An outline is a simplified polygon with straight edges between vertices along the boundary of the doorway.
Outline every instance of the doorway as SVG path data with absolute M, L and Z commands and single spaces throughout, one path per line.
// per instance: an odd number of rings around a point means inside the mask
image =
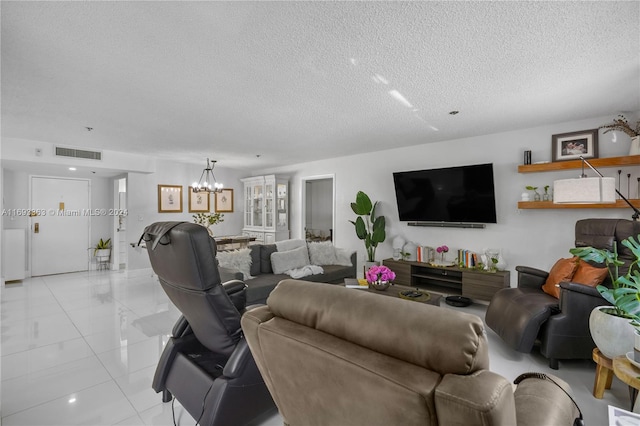
M 335 216 L 335 198 L 334 175 L 324 175 L 302 178 L 302 233 L 307 241 L 333 241 L 335 238 L 334 232 L 335 226 L 334 220 Z
M 59 178 L 31 176 L 31 183 L 30 217 L 31 265 L 31 276 L 37 276 L 82 271 L 86 271 L 88 267 L 89 232 L 90 184 L 89 180 L 83 179 Z

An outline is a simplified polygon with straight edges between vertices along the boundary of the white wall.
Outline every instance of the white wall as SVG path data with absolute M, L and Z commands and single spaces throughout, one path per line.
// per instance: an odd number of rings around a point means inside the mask
M 631 218 L 632 209 L 517 210 L 517 202 L 526 185 L 540 186 L 551 185 L 555 179 L 575 177 L 580 173 L 576 170 L 527 174 L 517 174 L 517 166 L 522 163 L 524 150 L 531 150 L 533 161 L 551 160 L 551 138 L 553 134 L 592 129 L 611 121 L 611 115 L 578 121 L 442 142 L 318 161 L 278 168 L 256 171 L 256 174 L 281 173 L 291 175 L 291 221 L 292 237 L 300 239 L 300 186 L 302 177 L 335 173 L 336 199 L 336 227 L 334 231 L 335 245 L 358 251 L 359 263 L 364 261 L 365 252 L 363 242 L 357 239 L 350 220 L 354 218 L 350 205 L 359 189 L 365 192 L 373 199 L 380 201 L 379 212 L 387 218 L 387 240 L 378 247 L 376 259 L 389 258 L 392 253 L 391 242 L 395 236 L 402 235 L 406 239 L 425 245 L 438 246 L 446 243 L 454 254 L 460 248 L 481 251 L 485 248 L 500 248 L 512 274 L 512 285 L 515 285 L 515 265 L 527 265 L 548 270 L 558 258 L 570 256 L 568 250 L 574 245 L 574 227 L 576 220 L 586 218 Z M 399 222 L 392 176 L 392 172 L 483 163 L 494 163 L 497 216 L 497 224 L 490 224 L 484 229 L 424 228 L 407 226 L 406 222 Z M 616 133 L 617 143 L 612 142 L 613 132 L 604 135 L 600 131 L 599 152 L 601 157 L 628 155 L 630 138 L 622 134 Z M 640 174 L 640 166 L 623 168 L 623 194 L 626 195 L 626 174 L 630 172 L 634 183 Z M 600 170 L 606 176 L 617 176 L 617 167 Z M 637 198 L 636 184 L 632 185 L 631 198 Z

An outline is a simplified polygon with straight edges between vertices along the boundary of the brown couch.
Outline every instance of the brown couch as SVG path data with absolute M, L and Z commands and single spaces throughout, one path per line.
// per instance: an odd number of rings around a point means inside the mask
M 261 373 L 286 425 L 571 425 L 578 414 L 575 406 L 561 389 L 549 381 L 537 379 L 525 379 L 516 388 L 504 378 L 490 371 L 487 342 L 482 321 L 476 316 L 447 309 L 340 287 L 286 279 L 279 283 L 268 299 L 268 305 L 251 309 L 243 315 L 241 322 L 244 334 Z

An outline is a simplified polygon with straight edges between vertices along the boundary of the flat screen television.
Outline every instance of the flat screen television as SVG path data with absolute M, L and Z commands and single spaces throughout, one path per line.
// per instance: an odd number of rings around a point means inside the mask
M 493 163 L 413 171 L 397 172 L 393 173 L 396 197 L 400 221 L 434 222 L 453 223 L 496 223 L 496 213 L 493 168 Z

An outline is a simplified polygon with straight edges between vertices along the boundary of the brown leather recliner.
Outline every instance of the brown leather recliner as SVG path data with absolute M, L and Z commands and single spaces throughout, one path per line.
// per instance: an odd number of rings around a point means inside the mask
M 255 363 L 242 333 L 240 322 L 246 299 L 244 283 L 236 280 L 222 284 L 217 266 L 215 242 L 201 225 L 183 222 L 161 222 L 146 227 L 141 238 L 145 241 L 152 267 L 167 295 L 182 314 L 177 322 L 160 358 L 152 385 L 155 392 L 163 392 L 163 402 L 171 400 L 172 394 L 200 425 L 241 425 L 258 420 L 275 412 L 275 406 Z
M 579 412 L 562 389 L 546 380 L 527 379 L 519 383 L 515 391 L 505 378 L 490 371 L 487 342 L 483 322 L 478 316 L 397 298 L 391 298 L 347 288 L 295 280 L 283 280 L 270 295 L 266 305 L 249 310 L 242 316 L 242 328 L 258 366 L 286 425 L 509 425 L 572 424 Z
M 589 315 L 596 306 L 608 305 L 595 288 L 578 283 L 566 282 L 560 284 L 560 298 L 556 299 L 544 292 L 542 288 L 548 276 L 548 272 L 524 266 L 518 266 L 518 287 L 508 288 L 496 292 L 488 306 L 485 319 L 488 327 L 494 331 L 510 346 L 517 351 L 527 353 L 533 349 L 535 343 L 539 341 L 541 354 L 549 359 L 550 368 L 558 369 L 558 359 L 591 359 L 594 345 L 589 329 Z M 575 222 L 575 247 L 591 247 L 613 251 L 616 244 L 620 260 L 629 265 L 634 257 L 632 251 L 620 244 L 623 239 L 640 234 L 640 223 L 622 219 L 586 219 Z M 628 266 L 619 268 L 621 274 L 626 273 Z M 606 279 L 604 285 L 611 285 L 610 278 Z

